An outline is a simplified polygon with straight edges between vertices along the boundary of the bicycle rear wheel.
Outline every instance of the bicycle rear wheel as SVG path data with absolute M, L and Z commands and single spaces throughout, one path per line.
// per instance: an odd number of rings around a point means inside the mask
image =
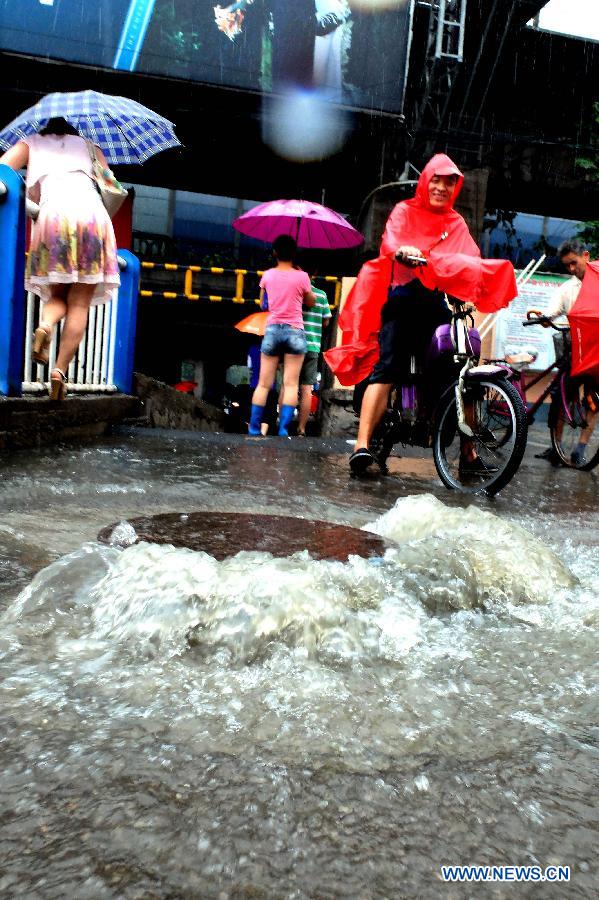
M 465 390 L 464 401 L 470 426 L 475 434 L 471 439 L 466 437 L 459 431 L 455 389 L 449 391 L 439 410 L 433 436 L 433 451 L 435 464 L 440 478 L 447 487 L 467 493 L 485 493 L 492 497 L 509 482 L 519 467 L 526 447 L 527 433 L 526 410 L 518 392 L 504 377 L 490 377 L 486 380 L 468 382 Z M 476 467 L 466 461 L 467 451 L 473 448 L 479 461 Z
M 596 386 L 562 376 L 559 391 L 552 401 L 549 418 L 549 425 L 552 443 L 557 454 L 565 466 L 585 471 L 593 469 L 599 462 L 599 395 Z

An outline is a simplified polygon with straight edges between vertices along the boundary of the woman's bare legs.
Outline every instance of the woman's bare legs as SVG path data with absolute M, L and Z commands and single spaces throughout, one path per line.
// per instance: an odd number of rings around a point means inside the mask
M 279 360 L 278 356 L 269 356 L 261 354 L 259 381 L 254 391 L 252 398 L 252 404 L 264 407 L 266 404 L 269 392 L 272 387 L 275 377 L 277 368 L 279 364 Z
M 285 354 L 284 358 L 283 377 L 282 404 L 295 407 L 298 405 L 299 379 L 304 358 L 304 354 Z
M 89 310 L 95 288 L 94 284 L 73 284 L 68 290 L 66 298 L 66 316 L 61 336 L 60 345 L 55 368 L 65 373 L 78 348 L 86 328 Z M 53 315 L 58 312 L 58 304 L 52 306 L 49 314 Z M 44 320 L 49 322 L 46 313 L 44 309 Z M 52 301 L 47 302 L 46 307 L 50 305 Z
M 50 333 L 54 325 L 58 322 L 63 319 L 67 312 L 67 303 L 66 301 L 69 285 L 63 284 L 51 285 L 51 297 L 43 306 L 41 314 L 40 326 L 46 329 Z
M 54 324 L 65 316 L 67 309 L 66 300 L 67 284 L 58 284 L 51 287 L 51 297 L 43 306 L 40 315 L 40 322 L 34 333 L 32 349 L 32 357 L 35 362 L 42 364 L 47 364 L 49 357 L 49 351 Z

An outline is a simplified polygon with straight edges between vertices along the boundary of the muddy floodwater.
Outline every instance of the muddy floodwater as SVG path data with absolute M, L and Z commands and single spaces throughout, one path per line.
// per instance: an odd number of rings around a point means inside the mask
M 23 452 L 0 461 L 0 898 L 418 898 L 487 896 L 588 897 L 597 896 L 598 786 L 599 489 L 596 475 L 555 469 L 533 458 L 534 439 L 518 477 L 496 500 L 453 494 L 441 487 L 429 459 L 392 460 L 392 477 L 350 481 L 342 446 L 319 441 L 250 440 L 235 436 L 196 436 L 131 431 L 89 447 Z M 235 530 L 225 532 L 234 554 L 223 558 L 179 545 L 138 542 L 130 519 L 168 513 L 195 514 L 203 512 L 291 516 L 366 529 L 382 538 L 381 553 L 339 561 L 311 556 L 306 549 L 275 556 L 261 550 L 235 551 Z M 441 864 L 570 866 L 569 884 L 443 885 Z M 114 525 L 122 540 L 102 544 L 96 535 Z

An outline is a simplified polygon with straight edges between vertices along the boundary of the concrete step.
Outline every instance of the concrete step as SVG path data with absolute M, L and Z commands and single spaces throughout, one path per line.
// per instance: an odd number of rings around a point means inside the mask
M 144 413 L 143 403 L 136 397 L 117 393 L 99 395 L 87 394 L 71 395 L 61 402 L 51 402 L 47 396 L 0 397 L 0 450 L 10 450 L 37 446 L 70 440 L 89 440 L 105 433 L 111 426 L 125 421 L 142 417 Z

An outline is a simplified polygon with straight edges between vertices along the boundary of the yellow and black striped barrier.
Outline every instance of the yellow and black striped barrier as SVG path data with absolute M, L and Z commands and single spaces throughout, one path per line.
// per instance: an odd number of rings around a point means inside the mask
M 200 300 L 205 301 L 216 302 L 229 301 L 247 303 L 255 303 L 259 304 L 259 299 L 253 300 L 246 300 L 236 301 L 235 298 L 219 295 L 206 295 L 202 296 L 197 294 L 191 296 L 185 293 L 154 291 L 142 289 L 138 292 L 141 297 L 148 298 L 154 297 L 171 300 L 191 300 L 196 301 Z
M 264 270 L 253 271 L 244 269 L 231 269 L 213 266 L 183 265 L 175 263 L 160 263 L 149 261 L 141 261 L 142 270 L 160 270 L 170 272 L 179 272 L 184 273 L 183 292 L 140 289 L 140 296 L 146 298 L 154 297 L 171 300 L 203 301 L 218 302 L 226 301 L 238 304 L 252 303 L 259 304 L 259 298 L 244 298 L 245 278 L 248 274 L 260 278 Z M 230 296 L 213 294 L 201 295 L 194 291 L 193 278 L 195 273 L 203 273 L 211 275 L 235 275 L 235 296 Z M 333 309 L 338 307 L 341 295 L 341 278 L 334 276 L 323 276 L 316 279 L 335 284 L 334 300 L 330 305 Z

